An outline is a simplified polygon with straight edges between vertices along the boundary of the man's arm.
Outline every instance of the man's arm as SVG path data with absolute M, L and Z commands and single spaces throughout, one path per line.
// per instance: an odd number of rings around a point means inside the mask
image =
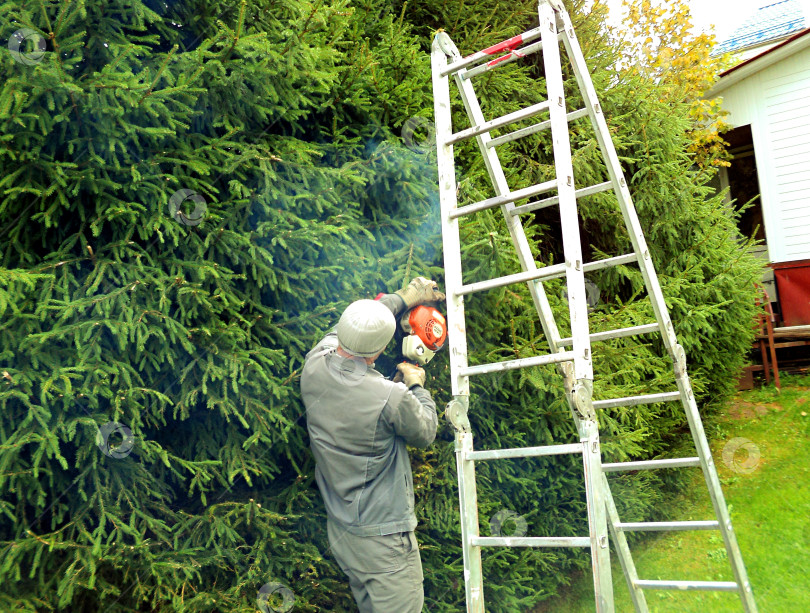
M 383 416 L 390 424 L 397 435 L 403 437 L 408 445 L 421 448 L 429 446 L 435 439 L 438 422 L 436 406 L 429 392 L 420 385 L 416 385 L 405 393 L 398 405 L 387 404 L 383 411 Z
M 433 281 L 424 277 L 415 277 L 406 287 L 391 294 L 384 294 L 378 299 L 391 310 L 395 317 L 399 316 L 403 312 L 420 304 L 441 302 L 445 300 L 445 295 L 438 290 L 438 285 Z
M 405 302 L 398 294 L 383 294 L 379 299 L 380 302 L 391 310 L 394 316 L 397 317 L 405 310 Z

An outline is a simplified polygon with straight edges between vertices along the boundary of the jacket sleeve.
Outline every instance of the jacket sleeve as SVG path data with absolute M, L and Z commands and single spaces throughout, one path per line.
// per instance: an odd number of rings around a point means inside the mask
M 396 294 L 383 294 L 379 299 L 381 303 L 390 309 L 395 317 L 399 316 L 405 309 L 405 304 L 402 298 Z
M 402 437 L 408 445 L 421 448 L 429 446 L 435 440 L 438 422 L 436 406 L 429 392 L 420 386 L 415 386 L 410 390 L 406 391 L 398 403 L 387 403 L 383 410 L 383 418 L 387 420 L 397 435 Z M 398 383 L 400 385 L 404 388 L 404 384 Z

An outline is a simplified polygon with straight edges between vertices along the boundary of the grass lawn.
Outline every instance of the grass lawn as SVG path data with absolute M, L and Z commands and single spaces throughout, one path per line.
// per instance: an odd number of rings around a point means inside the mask
M 783 377 L 781 394 L 773 386 L 739 393 L 728 404 L 722 415 L 705 427 L 760 613 L 810 613 L 810 377 Z M 734 580 L 719 531 L 664 532 L 631 546 L 639 577 L 645 579 Z M 645 590 L 650 612 L 705 613 L 740 612 L 742 607 L 737 593 L 689 592 Z M 534 609 L 535 613 L 582 613 L 595 611 L 590 575 L 577 579 L 565 594 Z M 700 469 L 680 469 L 695 471 L 694 486 L 677 501 L 682 513 L 671 520 L 694 520 L 715 519 Z M 613 580 L 617 613 L 634 611 L 618 561 L 613 554 Z M 752 456 L 741 450 L 733 457 L 739 462 L 737 471 L 729 469 L 723 461 L 723 448 L 735 437 L 748 438 L 756 447 Z

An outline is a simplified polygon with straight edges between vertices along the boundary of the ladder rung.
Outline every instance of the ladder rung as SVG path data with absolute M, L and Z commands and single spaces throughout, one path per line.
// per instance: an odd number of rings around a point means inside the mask
M 508 114 L 503 116 L 466 129 L 452 135 L 444 144 L 451 145 L 456 143 L 505 126 L 512 123 L 535 116 L 548 109 L 550 105 L 549 101 L 544 101 Z
M 459 376 L 469 376 L 536 366 L 554 364 L 567 361 L 573 361 L 575 356 L 574 352 L 569 351 L 551 354 L 513 360 L 460 368 Z
M 632 583 L 637 587 L 644 589 L 674 589 L 688 591 L 698 590 L 705 591 L 725 591 L 734 592 L 739 590 L 737 583 L 733 582 L 715 581 L 674 581 L 652 580 L 636 580 Z
M 712 530 L 721 528 L 719 522 L 714 520 L 707 521 L 691 521 L 669 522 L 640 522 L 618 523 L 614 525 L 618 529 L 632 531 L 675 531 L 698 530 Z
M 583 266 L 583 272 L 591 272 L 613 266 L 617 266 L 630 263 L 633 263 L 637 261 L 635 254 L 628 254 L 624 255 L 588 263 Z M 566 272 L 562 272 L 544 277 L 545 280 L 564 277 Z
M 506 54 L 469 70 L 458 75 L 463 79 L 469 79 L 485 72 L 489 71 L 516 60 L 525 57 L 542 49 L 542 42 L 538 42 L 526 46 L 518 50 L 513 50 Z
M 504 205 L 556 189 L 558 184 L 556 180 L 553 180 L 514 191 L 507 194 L 491 198 L 469 205 L 463 207 L 457 208 L 449 213 L 449 218 L 453 219 L 461 216 Z
M 469 452 L 465 455 L 467 460 L 481 461 L 485 460 L 530 457 L 571 454 L 582 453 L 583 449 L 581 442 L 580 443 L 567 444 L 521 448 L 514 448 L 494 450 L 476 451 Z
M 516 207 L 511 212 L 512 215 L 518 215 L 534 211 L 554 205 L 559 203 L 559 196 L 552 196 L 552 197 L 536 202 Z M 580 189 L 575 191 L 576 198 L 580 198 L 609 190 L 613 188 L 613 183 L 610 181 Z
M 555 277 L 561 274 L 565 274 L 566 268 L 565 263 L 536 269 L 510 275 L 485 281 L 464 285 L 455 293 L 458 295 L 464 295 L 517 283 L 535 280 L 541 280 Z
M 690 458 L 680 458 L 630 462 L 610 463 L 601 464 L 603 472 L 609 472 L 630 471 L 664 468 L 693 467 L 700 467 L 700 460 L 697 456 Z
M 504 135 L 494 138 L 487 143 L 487 147 L 496 147 L 502 144 L 516 140 L 550 128 L 551 124 L 551 120 L 545 120 L 534 125 L 526 127 Z M 588 115 L 588 110 L 585 108 L 567 113 L 566 118 L 568 122 L 570 122 Z
M 650 404 L 669 401 L 680 400 L 680 392 L 669 392 L 664 393 L 627 397 L 596 401 L 593 402 L 593 408 L 609 408 L 623 406 L 633 406 L 643 404 Z
M 585 264 L 583 268 L 584 272 L 591 272 L 602 269 L 625 264 L 637 262 L 637 256 L 633 253 L 600 260 L 598 260 Z
M 543 29 L 539 27 L 530 30 L 466 57 L 445 67 L 440 71 L 440 75 L 444 76 L 452 74 L 468 66 L 475 64 L 488 57 L 507 51 L 511 51 L 525 43 L 533 41 L 540 37 Z
M 596 342 L 636 335 L 658 332 L 658 324 L 646 324 L 646 325 L 624 328 L 603 332 L 590 334 L 590 342 Z M 559 340 L 558 346 L 569 346 L 573 344 L 573 340 L 570 336 Z
M 590 547 L 591 541 L 589 537 L 472 537 L 469 542 L 473 546 L 495 546 L 518 547 Z

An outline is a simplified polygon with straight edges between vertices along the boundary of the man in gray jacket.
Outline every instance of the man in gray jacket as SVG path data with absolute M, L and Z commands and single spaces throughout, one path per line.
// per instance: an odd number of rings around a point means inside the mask
M 376 300 L 359 300 L 346 307 L 336 327 L 307 356 L 300 382 L 311 446 L 316 462 L 315 477 L 327 510 L 327 531 L 331 549 L 342 570 L 348 575 L 351 588 L 361 613 L 421 613 L 424 600 L 422 566 L 414 531 L 416 524 L 412 473 L 406 446 L 427 447 L 435 438 L 437 426 L 436 406 L 425 386 L 425 370 L 402 362 L 392 382 L 372 367 L 394 335 L 398 315 L 417 305 L 445 300 L 434 282 L 419 276 L 404 289 Z

